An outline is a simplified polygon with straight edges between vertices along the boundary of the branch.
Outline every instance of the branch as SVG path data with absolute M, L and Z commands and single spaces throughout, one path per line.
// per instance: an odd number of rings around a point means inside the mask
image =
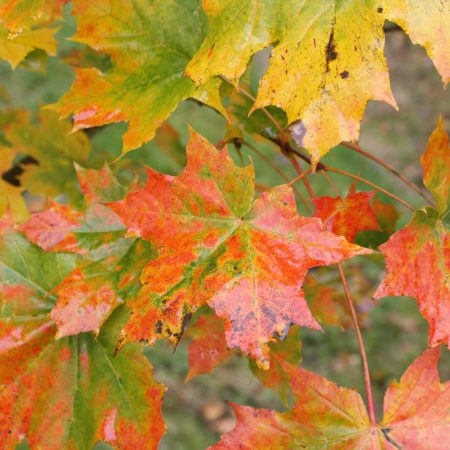
M 338 169 L 320 162 L 316 166 L 316 171 L 325 171 L 337 173 L 346 176 L 350 177 L 372 187 L 373 188 L 378 191 L 381 192 L 390 197 L 402 204 L 407 208 L 413 211 L 416 209 L 405 201 L 389 191 L 364 178 L 345 171 L 340 169 Z M 311 165 L 311 161 L 309 157 L 303 154 L 294 148 L 288 143 L 282 143 L 279 139 L 275 138 L 267 138 L 279 146 L 281 150 L 285 153 L 292 153 Z
M 365 346 L 360 328 L 359 327 L 357 316 L 343 268 L 342 263 L 338 263 L 338 267 L 342 283 L 345 293 L 347 304 L 351 314 L 353 323 L 355 327 L 362 361 L 363 367 L 365 385 L 370 419 L 372 425 L 376 425 L 377 423 L 372 392 L 369 368 Z
M 348 142 L 342 142 L 341 146 L 354 151 L 368 158 L 375 162 L 389 171 L 401 180 L 412 189 L 416 192 L 431 206 L 435 206 L 433 202 L 426 196 L 419 186 L 418 186 L 403 175 L 398 172 L 395 168 L 383 160 L 368 152 L 363 149 L 358 145 L 353 144 Z

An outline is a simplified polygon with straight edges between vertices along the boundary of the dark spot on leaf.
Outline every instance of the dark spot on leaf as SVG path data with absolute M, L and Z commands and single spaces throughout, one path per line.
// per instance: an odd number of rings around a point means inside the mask
M 348 78 L 349 77 L 349 73 L 348 71 L 344 71 L 340 73 L 341 78 L 344 79 Z
M 379 12 L 377 13 L 382 13 L 383 12 L 383 8 L 382 7 L 378 7 L 377 11 Z
M 33 157 L 29 155 L 26 155 L 20 162 L 20 164 L 24 165 L 28 165 L 32 164 L 35 165 L 39 165 L 39 161 L 37 160 Z
M 21 186 L 21 182 L 18 177 L 25 171 L 19 166 L 21 165 L 16 165 L 2 174 L 2 179 L 6 182 L 12 185 L 17 187 Z
M 161 334 L 163 326 L 163 324 L 161 320 L 158 320 L 155 326 L 155 333 L 160 334 Z
M 331 32 L 329 40 L 326 47 L 326 70 L 328 73 L 329 69 L 329 63 L 334 60 L 337 59 L 338 53 L 337 53 L 335 48 L 334 33 L 334 27 Z
M 36 159 L 31 156 L 27 155 L 17 164 L 12 167 L 1 175 L 1 178 L 6 182 L 16 187 L 21 187 L 21 182 L 19 176 L 23 174 L 24 170 L 22 166 L 27 165 L 39 165 L 39 163 Z

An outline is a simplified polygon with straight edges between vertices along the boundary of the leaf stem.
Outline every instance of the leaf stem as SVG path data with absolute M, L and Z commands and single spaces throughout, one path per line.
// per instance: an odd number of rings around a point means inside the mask
M 297 160 L 296 160 L 294 155 L 290 154 L 288 157 L 298 174 L 301 175 L 304 173 L 300 165 Z M 301 177 L 302 181 L 310 197 L 313 198 L 315 197 L 314 193 L 309 182 L 306 177 Z
M 366 350 L 361 331 L 359 326 L 356 312 L 343 268 L 342 263 L 337 264 L 345 294 L 347 304 L 351 314 L 353 323 L 356 331 L 363 366 L 365 386 L 368 406 L 370 420 L 371 424 L 375 426 L 377 423 L 372 392 L 370 376 Z
M 307 170 L 301 173 L 296 177 L 287 183 L 287 186 L 292 186 L 296 183 L 301 180 L 307 175 L 311 172 L 311 169 L 307 169 Z M 314 197 L 313 195 L 312 197 Z
M 330 185 L 334 192 L 337 197 L 341 197 L 340 196 L 339 192 L 335 184 L 332 180 L 331 178 L 326 171 L 327 170 L 321 170 L 320 172 L 325 178 Z
M 348 142 L 342 142 L 341 146 L 356 152 L 375 162 L 389 171 L 397 177 L 408 186 L 421 196 L 429 205 L 434 206 L 434 204 L 416 184 L 411 181 L 406 177 L 399 172 L 392 166 L 386 162 L 382 159 L 366 151 L 359 146 Z
M 270 113 L 266 108 L 261 108 L 280 134 L 280 138 L 274 138 L 261 135 L 279 146 L 282 151 L 287 155 L 293 153 L 312 166 L 310 158 L 292 147 L 289 143 L 289 139 L 284 130 L 278 122 Z M 379 186 L 363 178 L 345 171 L 337 169 L 319 162 L 316 168 L 319 171 L 329 171 L 341 174 L 352 178 L 372 187 L 397 201 L 402 204 L 407 208 L 414 211 L 414 207 L 394 194 Z M 416 185 L 403 176 L 394 168 L 380 159 L 376 157 L 356 146 L 345 141 L 342 145 L 364 155 L 387 169 L 404 181 L 409 186 L 427 200 L 427 202 L 433 205 L 424 195 Z M 238 91 L 251 100 L 256 101 L 255 97 L 239 84 Z M 222 75 L 221 79 L 234 86 L 232 82 Z M 311 195 L 310 190 L 307 188 L 309 194 Z M 309 212 L 312 209 L 308 208 Z M 307 204 L 305 200 L 305 205 Z
M 349 172 L 326 165 L 324 164 L 325 170 L 347 176 L 359 181 L 367 185 L 372 187 L 378 191 L 381 192 L 397 201 L 402 204 L 407 208 L 413 211 L 416 209 L 407 202 L 402 199 L 389 191 L 364 178 L 353 174 Z

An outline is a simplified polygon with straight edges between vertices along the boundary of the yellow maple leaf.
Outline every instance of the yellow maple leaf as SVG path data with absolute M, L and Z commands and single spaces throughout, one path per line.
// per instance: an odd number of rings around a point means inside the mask
M 202 5 L 209 18 L 210 32 L 188 66 L 186 72 L 198 85 L 217 75 L 223 75 L 236 84 L 254 53 L 270 45 L 274 45 L 268 70 L 261 80 L 257 97 L 253 110 L 273 104 L 285 110 L 290 123 L 300 120 L 305 131 L 301 144 L 308 149 L 315 163 L 333 147 L 343 141 L 357 139 L 366 104 L 371 99 L 384 101 L 396 107 L 396 103 L 391 91 L 384 51 L 384 20 L 395 20 L 410 34 L 413 41 L 425 47 L 446 82 L 450 71 L 448 52 L 450 37 L 449 14 L 438 0 L 423 2 L 411 0 L 324 1 L 310 0 L 288 0 L 281 2 L 270 0 L 247 1 L 237 0 L 205 0 Z

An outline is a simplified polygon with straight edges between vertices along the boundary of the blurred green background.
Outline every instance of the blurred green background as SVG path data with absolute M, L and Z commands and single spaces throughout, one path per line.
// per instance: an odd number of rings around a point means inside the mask
M 226 401 L 281 410 L 286 408 L 275 393 L 265 388 L 251 373 L 246 359 L 235 356 L 211 374 L 198 377 L 186 384 L 188 342 L 183 340 L 175 352 L 164 341 L 145 351 L 155 367 L 156 379 L 169 387 L 164 404 L 164 416 L 169 430 L 161 443 L 160 450 L 193 450 L 205 448 L 234 426 L 234 417 Z M 386 50 L 393 91 L 399 106 L 399 111 L 378 102 L 369 103 L 362 126 L 360 146 L 386 160 L 421 186 L 420 154 L 424 151 L 428 137 L 436 124 L 439 113 L 443 114 L 445 124 L 450 122 L 449 93 L 444 91 L 440 78 L 422 48 L 412 45 L 402 31 L 396 29 L 386 35 Z M 387 298 L 376 302 L 370 299 L 383 275 L 383 261 L 380 254 L 347 263 L 347 267 L 361 265 L 363 282 L 357 280 L 351 289 L 358 292 L 358 308 L 363 320 L 365 337 L 372 374 L 378 414 L 381 415 L 384 390 L 393 378 L 398 378 L 415 357 L 427 347 L 427 323 L 418 312 L 416 302 L 409 298 Z M 84 48 L 65 39 L 74 33 L 76 25 L 67 8 L 63 29 L 59 33 L 59 57 L 49 57 L 38 51 L 34 52 L 13 72 L 5 61 L 0 64 L 0 108 L 27 108 L 36 112 L 41 106 L 54 102 L 67 91 L 75 76 L 69 64 L 93 64 L 106 71 L 109 65 L 108 59 L 92 52 L 86 53 L 81 61 L 74 56 Z M 168 122 L 179 134 L 170 146 L 162 139 L 156 140 L 128 154 L 110 166 L 123 182 L 131 182 L 134 173 L 141 174 L 145 164 L 160 171 L 176 175 L 182 168 L 189 124 L 213 143 L 223 140 L 226 130 L 225 120 L 215 111 L 191 101 L 182 102 Z M 328 327 L 323 333 L 302 329 L 303 366 L 327 377 L 344 386 L 352 386 L 364 393 L 361 365 L 354 331 Z M 337 147 L 324 158 L 324 162 L 369 179 L 395 193 L 418 208 L 423 204 L 422 199 L 410 190 L 390 173 L 348 149 Z M 115 160 L 120 154 L 121 138 L 127 124 L 118 124 L 87 131 L 93 146 L 90 163 L 94 168 Z M 247 164 L 250 157 L 255 165 L 258 185 L 271 186 L 283 183 L 281 177 L 263 159 L 242 146 L 242 160 Z M 275 147 L 264 140 L 247 137 L 256 147 L 291 178 L 296 176 L 289 162 Z M 250 84 L 255 91 L 258 78 L 267 63 L 268 51 L 255 56 L 249 75 Z M 334 195 L 319 175 L 312 175 L 309 180 L 318 195 Z M 331 175 L 342 196 L 347 193 L 351 180 L 338 175 Z M 440 371 L 443 378 L 450 378 L 450 354 L 444 349 Z M 400 216 L 397 229 L 406 223 L 412 214 L 396 203 Z M 230 145 L 231 154 L 240 165 L 241 159 Z M 380 196 L 383 201 L 391 204 L 391 198 Z M 299 210 L 305 214 L 304 206 L 299 203 Z M 367 186 L 359 185 L 358 189 L 367 191 Z M 99 443 L 98 448 L 109 447 Z M 299 189 L 306 195 L 303 185 Z

